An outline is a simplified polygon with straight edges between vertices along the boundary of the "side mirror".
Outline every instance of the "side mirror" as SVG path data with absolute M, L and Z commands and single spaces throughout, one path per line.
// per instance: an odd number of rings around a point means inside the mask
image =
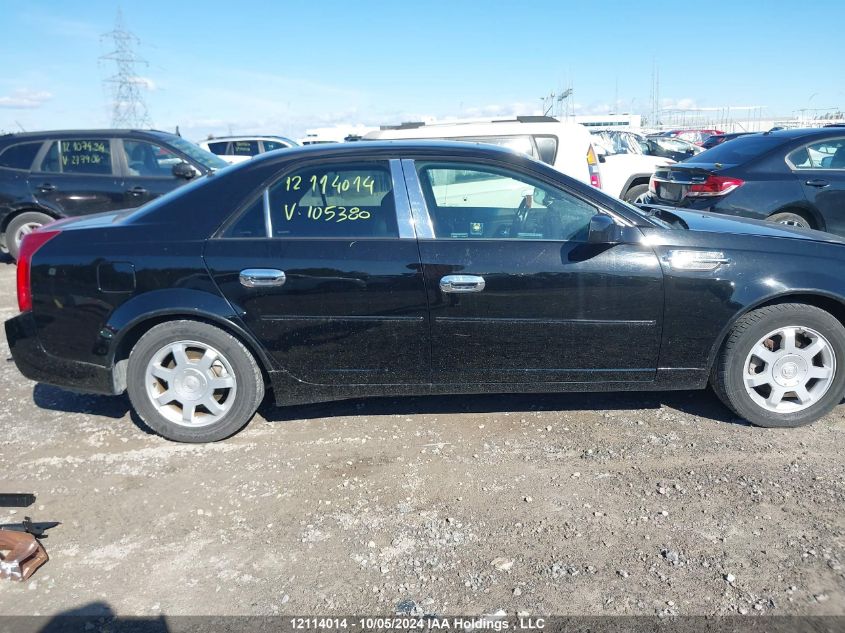
M 598 162 L 601 163 L 606 163 L 606 155 L 604 154 L 599 154 L 598 157 Z
M 173 165 L 172 169 L 172 173 L 174 177 L 178 178 L 182 178 L 188 180 L 192 179 L 196 174 L 192 166 L 185 162 L 181 162 Z
M 622 232 L 621 228 L 609 215 L 597 214 L 590 219 L 587 242 L 593 244 L 612 244 L 622 242 Z

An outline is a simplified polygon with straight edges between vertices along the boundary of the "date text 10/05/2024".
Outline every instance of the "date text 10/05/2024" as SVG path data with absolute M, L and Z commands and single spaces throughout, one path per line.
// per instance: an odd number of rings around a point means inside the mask
M 543 630 L 545 626 L 545 619 L 536 617 L 517 617 L 512 619 L 496 616 L 464 617 L 460 616 L 446 617 L 435 616 L 369 617 L 296 617 L 290 619 L 291 629 L 304 631 L 311 630 L 322 631 L 333 630 L 400 631 L 423 630 L 456 630 L 460 631 L 471 630 L 501 631 L 508 630 Z

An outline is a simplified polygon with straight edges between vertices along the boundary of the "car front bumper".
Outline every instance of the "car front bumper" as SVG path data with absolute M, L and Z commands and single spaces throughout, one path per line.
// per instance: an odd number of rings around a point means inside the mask
M 76 391 L 112 395 L 116 393 L 111 369 L 98 365 L 54 356 L 45 351 L 38 337 L 35 321 L 32 314 L 27 312 L 6 321 L 5 326 L 7 340 L 15 363 L 18 369 L 25 377 L 35 381 L 49 384 Z

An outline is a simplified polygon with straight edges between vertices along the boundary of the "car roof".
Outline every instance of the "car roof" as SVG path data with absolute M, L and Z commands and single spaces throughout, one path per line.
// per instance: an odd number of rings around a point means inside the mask
M 106 129 L 85 129 L 63 130 L 51 130 L 32 132 L 19 132 L 11 133 L 0 136 L 0 140 L 5 141 L 10 139 L 15 140 L 41 140 L 60 137 L 69 138 L 87 137 L 94 136 L 112 138 L 125 136 L 142 135 L 152 135 L 160 137 L 172 137 L 177 136 L 171 133 L 159 130 L 149 129 L 125 129 L 110 128 Z
M 801 128 L 785 129 L 765 132 L 761 133 L 768 136 L 778 137 L 784 140 L 795 140 L 804 138 L 840 136 L 845 134 L 845 127 L 821 127 L 819 128 Z
M 242 135 L 240 136 L 219 136 L 202 140 L 201 142 L 208 143 L 221 141 L 244 140 L 278 140 L 289 141 L 292 139 L 278 135 Z

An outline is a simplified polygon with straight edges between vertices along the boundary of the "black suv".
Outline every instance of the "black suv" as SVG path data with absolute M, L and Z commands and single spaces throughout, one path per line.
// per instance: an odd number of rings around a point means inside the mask
M 741 136 L 674 165 L 657 169 L 651 180 L 649 203 L 694 209 L 767 220 L 845 235 L 845 127 L 783 130 Z
M 0 135 L 0 246 L 17 259 L 22 237 L 45 224 L 64 217 L 136 207 L 173 189 L 195 177 L 228 166 L 225 161 L 178 136 L 160 131 L 111 129 L 42 132 Z

